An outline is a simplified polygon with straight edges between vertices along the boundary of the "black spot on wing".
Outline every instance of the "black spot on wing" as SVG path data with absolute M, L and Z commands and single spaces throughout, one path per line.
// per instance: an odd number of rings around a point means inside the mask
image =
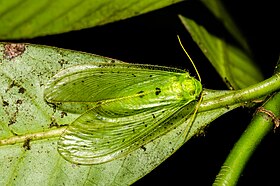
M 155 94 L 158 95 L 161 93 L 161 89 L 160 88 L 156 88 L 156 90 Z
M 137 93 L 138 95 L 139 93 L 139 97 L 142 98 L 144 97 L 144 93 L 143 95 L 144 91 L 142 90 Z

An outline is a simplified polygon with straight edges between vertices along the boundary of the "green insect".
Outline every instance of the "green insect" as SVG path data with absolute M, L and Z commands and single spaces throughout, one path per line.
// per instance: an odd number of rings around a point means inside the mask
M 184 122 L 196 108 L 202 89 L 200 81 L 190 76 L 188 72 L 179 69 L 159 66 L 121 63 L 97 63 L 93 63 L 71 67 L 61 71 L 52 78 L 45 89 L 44 95 L 47 102 L 54 103 L 62 110 L 81 114 L 65 131 L 60 138 L 58 144 L 58 151 L 68 161 L 80 164 L 97 164 L 107 162 L 122 157 L 162 135 Z

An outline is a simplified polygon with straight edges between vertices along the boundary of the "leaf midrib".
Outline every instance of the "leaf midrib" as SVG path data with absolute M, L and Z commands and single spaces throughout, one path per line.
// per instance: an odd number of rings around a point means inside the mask
M 0 140 L 0 146 L 11 145 L 18 143 L 22 143 L 28 140 L 33 140 L 31 141 L 38 140 L 39 140 L 51 138 L 58 137 L 63 133 L 66 128 L 66 126 L 64 126 L 59 128 L 58 128 L 42 132 L 32 133 L 25 134 L 23 135 L 15 136 L 3 139 Z

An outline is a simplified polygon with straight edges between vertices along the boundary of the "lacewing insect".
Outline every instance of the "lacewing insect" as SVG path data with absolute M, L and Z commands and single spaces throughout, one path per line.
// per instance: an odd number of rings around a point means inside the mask
M 141 147 L 174 128 L 182 123 L 195 111 L 202 88 L 200 81 L 190 76 L 188 72 L 179 69 L 160 66 L 120 63 L 93 62 L 89 64 L 74 66 L 61 71 L 52 78 L 46 87 L 44 94 L 46 101 L 55 104 L 63 111 L 82 113 L 73 123 L 69 125 L 58 141 L 58 151 L 68 161 L 79 164 L 97 164 L 107 162 L 126 155 L 134 150 Z

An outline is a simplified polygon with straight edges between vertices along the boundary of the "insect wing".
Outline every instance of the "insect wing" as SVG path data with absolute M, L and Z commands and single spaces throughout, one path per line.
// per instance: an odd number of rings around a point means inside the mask
M 109 161 L 125 155 L 167 132 L 182 122 L 193 111 L 197 94 L 196 92 L 190 93 L 187 90 L 196 90 L 188 86 L 197 84 L 197 80 L 194 80 L 186 71 L 171 68 L 147 65 L 115 64 L 101 63 L 96 64 L 92 64 L 77 66 L 66 69 L 55 75 L 48 85 L 45 91 L 45 99 L 49 102 L 57 104 L 60 109 L 72 112 L 84 113 L 79 118 L 72 123 L 61 137 L 58 144 L 58 149 L 62 156 L 69 161 L 81 164 L 95 164 Z
M 158 106 L 147 109 L 148 108 L 126 110 L 116 109 L 115 103 L 105 105 L 101 105 L 89 111 L 80 117 L 73 123 L 72 123 L 61 137 L 58 144 L 58 150 L 64 158 L 72 162 L 80 164 L 95 164 L 107 162 L 126 155 L 132 151 L 146 144 L 174 128 L 184 121 L 186 117 L 194 110 L 195 101 L 187 105 L 179 101 L 177 104 L 171 104 L 162 106 Z M 120 101 L 119 106 L 122 104 Z
M 179 69 L 146 65 L 135 65 L 123 63 L 124 64 L 95 63 L 87 65 L 82 65 L 71 67 L 60 72 L 51 79 L 46 87 L 44 94 L 46 101 L 57 105 L 59 109 L 74 113 L 79 113 L 81 114 L 103 102 L 126 97 L 143 91 L 142 87 L 151 90 L 151 85 L 155 86 L 158 85 L 168 84 L 167 80 L 175 76 L 184 75 L 189 76 L 187 72 Z

